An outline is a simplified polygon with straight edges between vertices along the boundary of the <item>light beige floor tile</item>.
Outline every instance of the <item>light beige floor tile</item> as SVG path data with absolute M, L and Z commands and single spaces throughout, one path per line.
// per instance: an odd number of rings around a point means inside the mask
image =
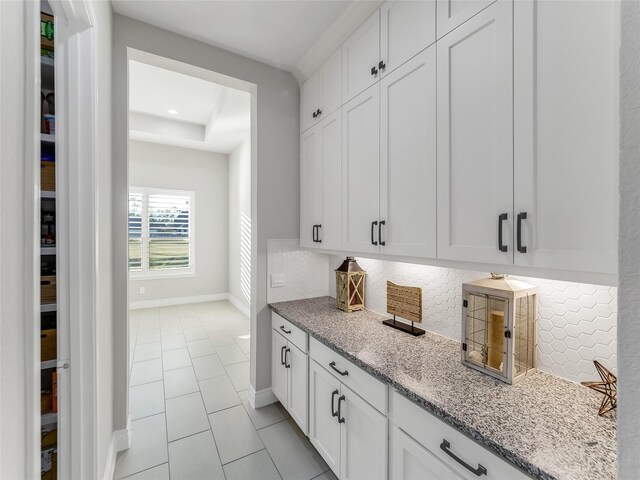
M 237 391 L 242 391 L 248 389 L 249 383 L 249 374 L 250 366 L 248 361 L 235 364 L 229 365 L 224 367 L 228 375 L 236 390 Z
M 227 374 L 217 355 L 207 355 L 209 356 L 198 357 L 192 360 L 196 375 L 199 381 Z
M 131 445 L 129 449 L 118 454 L 117 463 L 114 478 L 121 478 L 162 464 L 168 462 L 166 425 L 164 413 L 131 422 Z
M 181 332 L 180 333 L 162 336 L 162 349 L 163 351 L 179 349 L 180 348 L 186 348 L 186 341 L 184 336 Z
M 172 350 L 163 352 L 162 356 L 163 360 L 163 367 L 164 371 L 173 370 L 173 369 L 182 368 L 191 365 L 191 358 L 187 349 L 183 347 L 183 349 Z
M 167 432 L 169 441 L 176 440 L 209 429 L 206 412 L 200 392 L 194 393 L 173 398 L 166 400 Z
M 183 329 L 186 341 L 191 341 L 195 340 L 204 339 L 208 337 L 207 333 L 204 329 L 204 327 L 200 325 L 200 326 L 191 327 Z
M 208 338 L 207 339 L 195 340 L 187 343 L 188 350 L 192 358 L 215 354 L 216 352 L 213 346 Z
M 224 480 L 224 475 L 221 463 L 217 453 L 216 445 L 211 431 L 208 430 L 203 432 L 184 438 L 169 443 L 169 456 L 171 480 L 201 480 L 209 479 L 213 480 L 217 479 Z
M 124 477 L 124 480 L 170 480 L 169 473 L 169 468 L 168 463 L 164 463 L 161 465 L 159 465 L 130 476 Z
M 229 365 L 240 362 L 247 361 L 247 358 L 240 348 L 237 344 L 233 343 L 232 345 L 224 346 L 216 348 L 216 352 L 218 355 L 223 365 Z
M 157 359 L 149 360 L 133 363 L 130 380 L 130 386 L 134 386 L 143 384 L 162 380 L 163 378 L 162 360 L 159 358 Z
M 302 478 L 311 479 L 330 469 L 306 437 L 291 418 L 259 430 L 259 434 L 265 445 L 280 474 L 284 480 L 297 480 Z
M 224 471 L 226 476 L 226 480 L 282 480 L 266 450 L 260 451 L 239 459 L 224 466 Z
M 238 393 L 239 396 L 256 429 L 258 430 L 283 420 L 289 417 L 289 415 L 285 408 L 278 402 L 262 407 L 258 409 L 254 409 L 249 403 L 247 396 L 247 390 Z
M 159 358 L 161 357 L 161 353 L 160 342 L 152 342 L 154 343 L 149 343 L 137 345 L 135 349 L 134 358 L 134 362 L 144 361 Z
M 165 411 L 163 381 L 149 383 L 132 387 L 129 390 L 129 396 L 130 414 L 132 420 L 139 419 L 164 412 Z
M 164 373 L 165 394 L 165 398 L 171 398 L 199 391 L 199 386 L 194 372 L 192 366 L 171 370 Z
M 263 444 L 251 421 L 242 405 L 230 408 L 209 415 L 209 418 L 216 443 L 218 447 L 218 451 L 223 465 L 260 450 L 264 448 Z
M 207 413 L 212 413 L 241 404 L 240 399 L 233 385 L 228 376 L 224 375 L 219 377 L 209 379 L 200 382 L 200 389 L 205 405 Z

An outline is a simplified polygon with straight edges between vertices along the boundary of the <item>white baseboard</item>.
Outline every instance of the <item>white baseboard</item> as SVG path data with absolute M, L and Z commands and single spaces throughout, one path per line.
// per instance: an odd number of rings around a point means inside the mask
M 126 429 L 116 430 L 113 432 L 108 451 L 104 475 L 104 480 L 113 480 L 116 466 L 117 454 L 121 451 L 127 450 L 130 446 L 131 442 L 131 420 L 129 417 Z
M 248 307 L 234 296 L 232 294 L 228 294 L 228 301 L 233 305 L 242 313 L 248 318 L 250 317 L 250 308 Z
M 220 293 L 218 294 L 211 294 L 194 296 L 170 298 L 153 300 L 129 302 L 129 306 L 130 310 L 160 307 L 189 304 L 226 300 L 230 297 L 228 293 Z
M 251 406 L 255 409 L 260 408 L 278 401 L 277 397 L 276 397 L 271 388 L 267 388 L 260 390 L 256 392 L 250 383 L 248 391 L 248 400 Z

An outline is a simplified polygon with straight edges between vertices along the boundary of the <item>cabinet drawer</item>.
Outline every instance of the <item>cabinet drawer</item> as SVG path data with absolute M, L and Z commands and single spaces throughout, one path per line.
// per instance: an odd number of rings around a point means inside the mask
M 474 473 L 465 468 L 440 448 L 444 440 L 449 443 L 449 451 L 475 469 L 481 464 L 486 470 L 486 475 L 481 475 L 488 480 L 523 480 L 531 478 L 526 475 L 478 444 L 395 391 L 390 394 L 390 414 L 391 422 L 400 428 L 417 441 L 446 465 L 465 478 L 472 479 L 477 477 Z
M 303 331 L 276 313 L 272 311 L 272 328 L 277 331 L 305 353 L 308 351 L 308 335 Z
M 387 399 L 387 389 L 386 385 L 378 380 L 315 339 L 311 337 L 309 348 L 311 358 L 314 360 L 374 407 L 382 413 L 386 413 Z M 347 372 L 344 376 L 340 372 Z

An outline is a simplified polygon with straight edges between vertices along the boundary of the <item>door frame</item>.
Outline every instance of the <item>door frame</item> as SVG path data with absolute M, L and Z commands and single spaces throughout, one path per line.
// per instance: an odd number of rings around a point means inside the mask
M 61 426 L 58 437 L 58 466 L 60 478 L 94 478 L 100 474 L 97 462 L 97 344 L 96 340 L 97 320 L 97 232 L 96 147 L 97 125 L 96 109 L 97 93 L 97 44 L 93 8 L 89 0 L 49 0 L 55 19 L 56 43 L 55 74 L 57 113 L 56 157 L 56 204 L 58 245 L 57 254 L 58 290 L 57 294 L 58 338 L 58 391 L 59 401 L 58 422 Z M 37 20 L 39 24 L 39 4 L 35 2 Z M 40 53 L 38 47 L 37 52 L 38 65 Z

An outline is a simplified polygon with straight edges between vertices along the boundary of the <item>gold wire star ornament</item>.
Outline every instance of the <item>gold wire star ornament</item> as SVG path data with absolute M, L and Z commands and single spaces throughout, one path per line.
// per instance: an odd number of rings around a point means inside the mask
M 581 384 L 604 395 L 602 402 L 599 409 L 598 413 L 601 417 L 606 413 L 616 408 L 617 404 L 617 377 L 596 360 L 593 360 L 594 364 L 602 380 L 601 382 L 581 382 Z

